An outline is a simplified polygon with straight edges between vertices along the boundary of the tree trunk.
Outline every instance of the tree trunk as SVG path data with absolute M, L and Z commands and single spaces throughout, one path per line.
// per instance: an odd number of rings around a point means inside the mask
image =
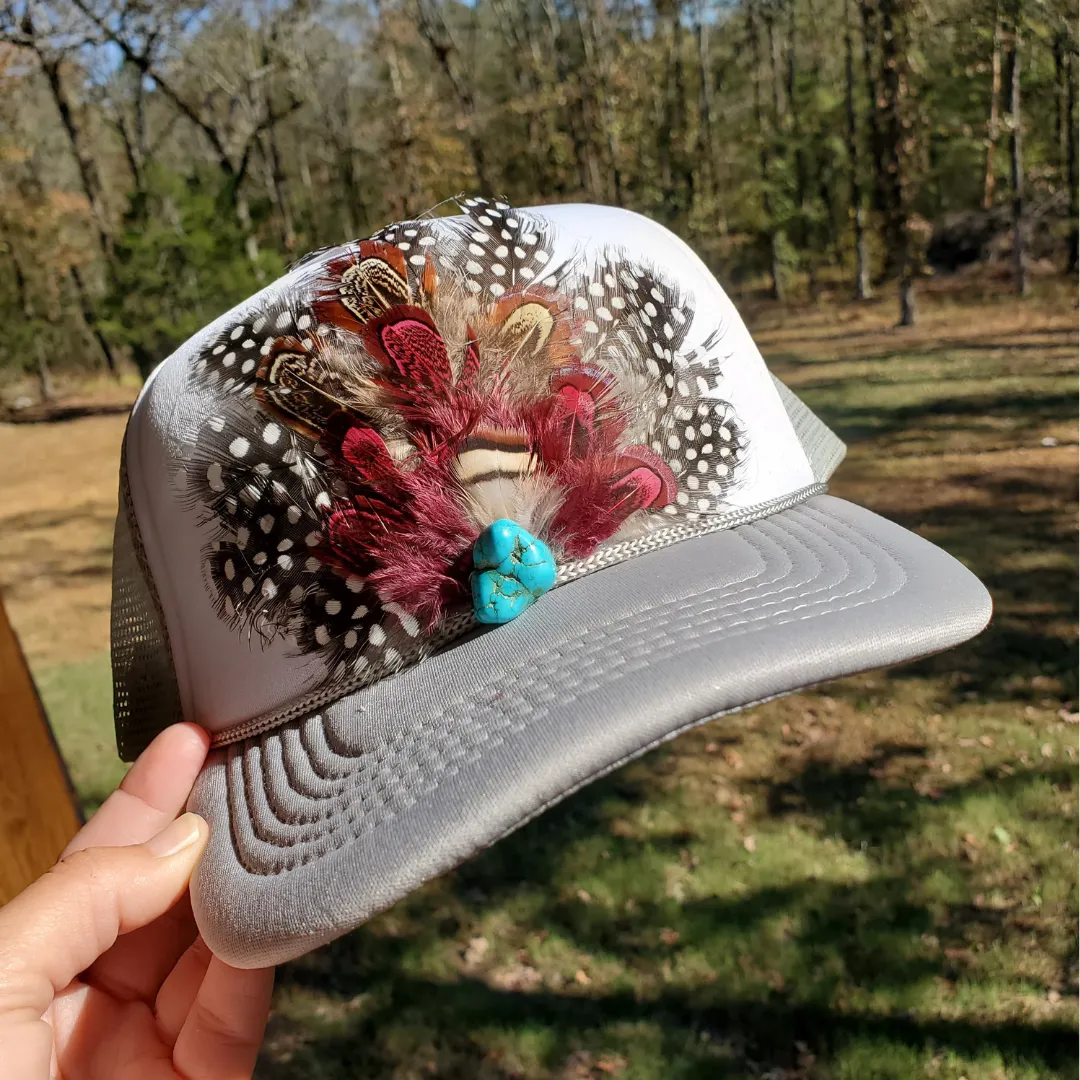
M 570 67 L 562 21 L 555 0 L 541 0 L 547 28 L 548 46 L 548 55 L 553 58 L 554 83 L 547 88 L 552 95 L 564 92 L 573 79 Z M 578 187 L 581 192 L 589 192 L 591 183 L 589 163 L 589 154 L 583 129 L 581 93 L 567 102 L 566 113 L 567 127 L 573 149 Z
M 1066 124 L 1067 139 L 1066 143 L 1067 181 L 1069 189 L 1069 205 L 1072 224 L 1070 239 L 1070 248 L 1067 267 L 1069 273 L 1076 272 L 1080 250 L 1080 208 L 1078 207 L 1080 180 L 1078 172 L 1076 100 L 1077 96 L 1077 57 L 1073 49 L 1067 55 Z
M 1001 24 L 1000 11 L 995 4 L 991 68 L 991 83 L 986 146 L 982 208 L 988 209 L 992 206 L 995 183 L 994 161 L 1000 121 L 1001 61 Z
M 44 342 L 40 333 L 34 333 L 35 372 L 37 376 L 39 388 L 39 397 L 42 402 L 51 402 L 56 394 L 46 359 Z M 9 248 L 15 276 L 16 294 L 23 319 L 28 323 L 33 323 L 35 316 L 30 288 L 20 262 L 14 251 Z
M 1028 286 L 1026 260 L 1024 244 L 1024 172 L 1022 150 L 1021 83 L 1021 33 L 1020 6 L 1018 2 L 1014 7 L 1009 66 L 1010 154 L 1010 180 L 1012 199 L 1014 279 L 1017 292 L 1021 297 L 1027 296 Z
M 146 167 L 151 155 L 147 142 L 147 134 L 145 110 L 145 89 L 144 77 L 126 58 L 122 64 L 120 75 L 132 84 L 133 100 L 133 122 L 130 129 L 122 109 L 118 108 L 109 121 L 121 139 L 135 194 L 140 195 L 146 191 Z M 166 134 L 171 128 L 171 122 L 163 128 Z
M 436 0 L 417 0 L 417 28 L 421 36 L 428 44 L 440 68 L 443 72 L 455 96 L 465 129 L 468 146 L 478 185 L 483 192 L 491 193 L 484 145 L 478 132 L 474 97 L 471 86 L 463 74 L 458 50 Z
M 235 195 L 235 211 L 245 239 L 245 250 L 248 258 L 255 266 L 257 280 L 261 281 L 265 275 L 258 265 L 259 250 L 258 242 L 252 227 L 249 205 L 246 196 L 238 191 Z
M 899 287 L 900 311 L 899 326 L 914 326 L 917 320 L 916 295 L 913 278 L 909 275 L 901 276 Z
M 850 14 L 850 0 L 845 0 L 845 56 L 847 135 L 847 145 L 850 173 L 851 206 L 856 258 L 856 295 L 859 300 L 870 299 L 871 291 L 865 233 L 865 212 L 859 166 L 857 123 L 854 93 L 855 76 L 854 69 L 854 55 Z
M 343 190 L 345 197 L 342 209 L 342 220 L 344 228 L 344 236 L 351 238 L 361 235 L 363 230 L 360 223 L 366 216 L 361 193 L 361 182 L 358 168 L 356 151 L 350 146 L 346 146 L 343 155 L 344 159 L 341 172 Z M 408 217 L 408 202 L 400 204 L 402 212 L 394 214 L 400 218 Z
M 665 9 L 659 33 L 663 43 L 663 81 L 656 89 L 657 107 L 657 145 L 661 168 L 662 203 L 667 224 L 675 224 L 682 221 L 692 202 L 693 192 L 692 170 L 686 159 L 683 138 L 685 126 L 685 92 L 681 56 L 681 10 L 677 3 Z
M 107 223 L 107 216 L 103 202 L 100 180 L 95 162 L 91 156 L 83 151 L 73 112 L 60 76 L 60 58 L 46 56 L 43 50 L 38 49 L 37 54 L 48 85 L 77 164 L 82 188 L 89 204 L 97 235 L 100 250 L 106 261 L 111 257 L 112 245 Z
M 283 246 L 287 252 L 293 253 L 296 246 L 295 228 L 287 179 L 281 161 L 275 126 L 271 126 L 266 133 L 268 163 L 270 167 L 270 177 L 269 194 L 279 213 L 281 220 Z
M 916 318 L 914 281 L 917 268 L 913 240 L 909 226 L 911 199 L 913 155 L 911 146 L 909 24 L 913 0 L 881 0 L 882 84 L 884 102 L 887 168 L 885 194 L 887 198 L 885 238 L 892 269 L 899 281 L 900 297 L 900 326 L 914 325 Z
M 616 138 L 616 114 L 611 101 L 611 61 L 615 46 L 607 24 L 607 13 L 603 0 L 574 0 L 572 5 L 581 40 L 584 60 L 578 75 L 582 91 L 582 105 L 586 131 L 595 133 L 596 139 L 589 138 L 591 160 L 606 176 L 598 172 L 595 178 L 598 193 L 617 204 L 622 202 L 624 184 L 619 163 L 619 150 Z
M 253 261 L 258 257 L 258 242 L 251 230 L 250 214 L 241 190 L 252 149 L 261 131 L 273 126 L 284 114 L 275 116 L 271 111 L 255 126 L 236 162 L 226 145 L 227 138 L 219 128 L 204 116 L 201 107 L 186 99 L 173 85 L 166 72 L 152 61 L 151 45 L 144 40 L 138 49 L 122 34 L 123 21 L 118 25 L 107 22 L 88 0 L 71 0 L 74 6 L 95 25 L 104 38 L 117 46 L 125 59 L 145 78 L 153 80 L 159 93 L 181 114 L 203 133 L 212 150 L 225 181 L 228 200 L 245 235 L 245 249 Z M 262 281 L 263 273 L 256 265 L 256 278 Z M 294 102 L 292 108 L 298 107 L 300 103 Z
M 118 376 L 118 369 L 115 355 L 110 344 L 98 325 L 88 291 L 77 267 L 73 264 L 68 272 L 75 290 L 83 320 L 88 330 L 100 349 L 109 372 L 114 376 Z
M 533 47 L 533 11 L 530 7 L 523 11 L 510 0 L 491 0 L 491 6 L 512 72 L 515 94 L 521 101 L 530 103 L 524 111 L 527 154 L 518 167 L 532 178 L 539 190 L 549 190 L 553 184 L 547 170 L 548 163 L 544 150 L 549 138 L 546 128 L 544 112 L 536 107 L 540 91 Z
M 716 158 L 713 125 L 713 113 L 710 62 L 709 57 L 708 26 L 705 18 L 704 3 L 699 0 L 695 15 L 694 31 L 697 49 L 699 74 L 699 113 L 697 155 L 701 172 L 698 185 L 709 204 L 710 215 L 715 211 L 712 204 L 717 189 Z
M 1052 50 L 1054 66 L 1055 106 L 1055 120 L 1054 127 L 1059 163 L 1064 171 L 1066 148 L 1065 116 L 1066 112 L 1065 96 L 1067 92 L 1065 76 L 1065 51 L 1067 47 L 1066 32 L 1058 31 L 1053 35 Z
M 48 57 L 42 48 L 35 44 L 34 48 L 50 89 L 51 94 L 77 165 L 82 189 L 89 205 L 107 281 L 111 281 L 113 251 L 96 163 L 91 156 L 83 151 L 77 124 L 60 75 L 60 57 Z M 96 307 L 73 267 L 73 279 L 76 283 L 82 316 L 87 329 L 99 344 L 108 369 L 113 375 L 117 373 L 116 357 L 108 341 L 97 327 Z M 43 392 L 47 387 L 51 393 L 51 382 L 46 369 L 41 381 Z
M 775 25 L 775 13 L 769 8 L 764 15 L 769 53 L 772 96 L 773 122 L 774 130 L 779 131 L 781 127 L 781 118 L 783 114 L 782 93 L 782 80 L 779 74 L 779 67 L 780 59 L 779 54 L 780 44 Z
M 801 209 L 805 210 L 808 194 L 808 173 L 805 149 L 803 145 L 801 113 L 797 89 L 797 52 L 798 30 L 796 15 L 796 0 L 788 0 L 788 35 L 786 82 L 788 117 L 791 136 L 794 146 L 794 162 L 796 197 L 796 205 Z
M 417 211 L 422 193 L 416 157 L 416 141 L 406 93 L 398 50 L 391 26 L 387 25 L 381 0 L 375 0 L 374 8 L 378 22 L 378 51 L 387 68 L 396 122 L 394 126 L 395 136 L 392 147 L 404 165 L 404 189 L 394 208 L 395 216 L 404 218 Z M 346 139 L 350 143 L 347 186 L 354 197 L 359 194 L 359 180 L 356 174 L 355 152 L 351 148 L 351 136 L 347 134 Z M 343 92 L 343 111 L 347 117 L 349 112 L 346 88 Z
M 36 365 L 36 372 L 38 380 L 40 402 L 47 403 L 53 401 L 55 397 L 55 388 L 51 372 L 48 366 L 43 345 L 39 338 L 35 343 Z
M 766 223 L 772 293 L 773 298 L 782 302 L 784 298 L 780 236 L 775 221 L 771 188 L 771 172 L 769 160 L 769 140 L 767 136 L 761 92 L 761 54 L 759 30 L 756 17 L 757 2 L 748 5 L 748 27 L 754 71 L 753 86 L 755 115 L 759 141 L 759 166 L 762 189 L 762 202 Z
M 863 31 L 862 36 L 863 60 L 869 107 L 867 115 L 870 148 L 874 179 L 873 194 L 873 205 L 876 210 L 885 211 L 887 204 L 887 169 L 883 115 L 884 107 L 881 80 L 875 66 L 875 51 L 879 46 L 878 20 L 876 0 L 858 0 Z

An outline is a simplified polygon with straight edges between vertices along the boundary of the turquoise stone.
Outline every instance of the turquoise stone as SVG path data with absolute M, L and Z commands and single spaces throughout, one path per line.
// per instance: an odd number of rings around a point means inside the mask
M 502 624 L 517 617 L 538 598 L 553 587 L 556 577 L 556 564 L 550 549 L 518 524 L 508 519 L 500 519 L 485 529 L 476 540 L 473 550 L 474 569 L 470 579 L 474 612 L 479 623 Z

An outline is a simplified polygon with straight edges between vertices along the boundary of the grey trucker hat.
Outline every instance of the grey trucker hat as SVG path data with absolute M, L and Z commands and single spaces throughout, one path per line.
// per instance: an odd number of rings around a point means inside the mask
M 155 370 L 134 406 L 125 439 L 115 548 L 112 643 L 118 749 L 130 759 L 165 725 L 184 718 L 208 729 L 215 745 L 189 803 L 211 823 L 211 841 L 191 886 L 193 907 L 204 939 L 226 962 L 247 968 L 285 961 L 338 936 L 517 827 L 577 788 L 694 724 L 813 684 L 946 649 L 980 632 L 990 616 L 990 597 L 973 575 L 941 549 L 870 512 L 824 493 L 844 445 L 769 372 L 735 308 L 701 261 L 673 233 L 630 211 L 578 204 L 515 210 L 503 203 L 465 198 L 453 215 L 393 224 L 369 239 L 318 252 L 195 336 Z

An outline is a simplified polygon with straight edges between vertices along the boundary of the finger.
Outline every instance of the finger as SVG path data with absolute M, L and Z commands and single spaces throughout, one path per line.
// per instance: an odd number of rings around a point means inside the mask
M 170 1046 L 175 1043 L 192 1008 L 212 958 L 212 953 L 202 937 L 198 936 L 176 964 L 163 983 L 155 1001 L 155 1012 L 161 1037 Z
M 181 957 L 196 939 L 197 929 L 191 908 L 189 896 L 186 892 L 168 912 L 148 925 L 124 935 L 83 974 L 83 981 L 121 1001 L 139 1000 L 152 1003 L 162 985 Z
M 74 837 L 64 852 L 64 856 L 88 847 L 117 846 L 141 843 L 153 836 L 170 820 L 182 811 L 208 751 L 209 735 L 195 724 L 183 723 L 168 727 L 156 737 L 127 772 L 117 791 L 110 795 L 84 828 Z
M 208 836 L 208 824 L 194 814 L 184 814 L 146 844 L 121 848 L 94 848 L 74 853 L 0 910 L 0 1025 L 39 1020 L 56 993 L 114 944 L 117 936 L 152 922 L 175 904 L 184 891 Z
M 268 1019 L 273 985 L 274 968 L 244 970 L 230 967 L 218 958 L 212 957 L 193 1004 L 174 1046 L 173 1061 L 178 1071 L 190 1080 L 240 1080 L 251 1076 Z

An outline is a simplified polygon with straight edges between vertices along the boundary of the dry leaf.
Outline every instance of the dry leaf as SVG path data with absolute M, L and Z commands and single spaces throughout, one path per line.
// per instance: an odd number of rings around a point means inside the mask
M 595 1064 L 594 1068 L 607 1075 L 614 1075 L 624 1070 L 627 1063 L 625 1059 L 618 1055 L 604 1056 Z
M 543 982 L 543 976 L 534 968 L 527 964 L 519 963 L 490 972 L 490 981 L 496 988 L 509 991 L 528 991 L 534 989 Z
M 467 967 L 474 967 L 482 962 L 489 948 L 489 943 L 486 938 L 479 936 L 471 939 L 464 951 L 463 958 L 464 962 Z

